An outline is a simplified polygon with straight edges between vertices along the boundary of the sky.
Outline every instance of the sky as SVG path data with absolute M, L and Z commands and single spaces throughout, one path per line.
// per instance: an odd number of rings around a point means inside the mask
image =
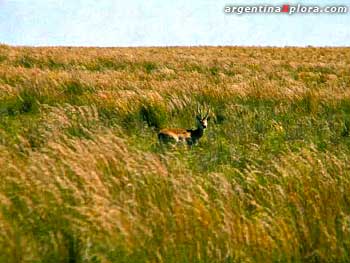
M 346 14 L 247 14 L 241 15 L 224 13 L 225 5 L 290 4 L 316 5 L 320 6 L 345 4 L 350 7 L 350 1 L 322 0 L 287 0 L 283 1 L 267 0 L 248 0 L 244 1 L 228 0 L 122 0 L 0 0 L 0 43 L 12 45 L 41 46 L 114 46 L 118 47 L 131 46 L 194 46 L 203 45 L 222 46 L 226 45 L 245 46 L 350 46 L 350 13 Z

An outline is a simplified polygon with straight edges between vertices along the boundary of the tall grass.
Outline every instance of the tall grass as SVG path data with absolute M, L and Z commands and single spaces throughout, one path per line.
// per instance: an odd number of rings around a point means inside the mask
M 249 48 L 151 48 L 129 49 L 65 48 L 15 48 L 1 45 L 0 53 L 0 262 L 260 262 L 348 262 L 350 258 L 350 193 L 349 136 L 350 108 L 348 87 L 350 83 L 349 49 Z M 195 110 L 198 103 L 209 104 L 214 114 L 207 131 L 198 144 L 191 148 L 183 146 L 163 148 L 158 145 L 156 133 L 163 127 L 193 127 Z

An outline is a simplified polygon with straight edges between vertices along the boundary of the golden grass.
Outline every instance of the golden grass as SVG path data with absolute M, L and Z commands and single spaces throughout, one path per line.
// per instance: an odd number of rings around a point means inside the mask
M 15 48 L 2 45 L 0 49 L 0 210 L 0 262 L 329 262 L 348 262 L 350 245 L 350 171 L 347 138 L 341 139 L 340 131 L 346 134 L 346 120 L 337 115 L 334 119 L 322 117 L 322 107 L 334 108 L 349 99 L 350 69 L 350 48 L 247 48 L 233 47 L 165 48 Z M 198 102 L 207 102 L 213 109 L 215 117 L 201 143 L 192 149 L 182 148 L 163 152 L 157 147 L 155 122 L 165 125 L 192 125 L 192 111 Z M 152 121 L 138 116 L 148 113 Z M 260 106 L 272 101 L 274 106 Z M 348 109 L 344 105 L 342 117 Z M 329 148 L 322 146 L 325 141 Z

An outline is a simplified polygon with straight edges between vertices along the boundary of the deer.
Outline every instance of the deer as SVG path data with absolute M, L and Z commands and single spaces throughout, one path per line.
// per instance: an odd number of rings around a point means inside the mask
M 197 143 L 199 139 L 203 136 L 205 130 L 208 126 L 208 122 L 210 119 L 210 111 L 208 108 L 205 115 L 202 111 L 197 105 L 196 120 L 197 128 L 195 129 L 170 128 L 166 128 L 159 131 L 158 136 L 159 142 L 164 143 L 172 142 L 179 143 L 187 143 L 187 145 L 191 146 Z

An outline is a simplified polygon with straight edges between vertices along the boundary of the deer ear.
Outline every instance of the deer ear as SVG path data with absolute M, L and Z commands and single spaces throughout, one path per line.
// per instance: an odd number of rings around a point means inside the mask
M 209 115 L 207 118 L 208 122 L 211 118 Z

